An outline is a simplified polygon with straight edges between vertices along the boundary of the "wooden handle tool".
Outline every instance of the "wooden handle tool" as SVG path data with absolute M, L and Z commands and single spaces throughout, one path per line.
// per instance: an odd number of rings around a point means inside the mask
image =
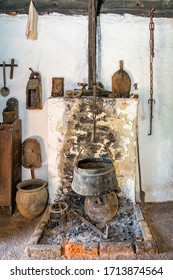
M 11 64 L 10 75 L 10 79 L 13 79 L 14 67 L 14 65 L 15 59 L 11 59 Z

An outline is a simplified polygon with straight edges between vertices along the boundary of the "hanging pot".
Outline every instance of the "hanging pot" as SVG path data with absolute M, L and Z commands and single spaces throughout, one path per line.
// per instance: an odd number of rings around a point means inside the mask
M 115 190 L 119 191 L 118 183 L 116 178 L 116 174 L 114 165 L 111 159 L 107 157 L 92 157 L 80 160 L 78 160 L 79 157 L 82 151 L 89 145 L 97 145 L 98 143 L 89 143 L 83 147 L 78 156 L 75 165 L 72 184 L 72 189 L 77 193 L 83 196 L 89 196 L 105 194 L 111 191 Z

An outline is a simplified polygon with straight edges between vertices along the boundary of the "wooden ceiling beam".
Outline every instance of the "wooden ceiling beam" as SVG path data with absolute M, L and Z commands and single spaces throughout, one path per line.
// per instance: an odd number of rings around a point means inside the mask
M 100 13 L 104 13 L 122 14 L 128 13 L 133 15 L 142 16 L 148 16 L 152 8 L 155 8 L 156 12 L 155 13 L 155 17 L 173 17 L 173 0 L 150 0 L 146 1 L 138 0 L 103 0 L 100 9 Z M 55 12 L 68 15 L 88 15 L 88 0 L 51 0 L 53 1 L 47 0 L 32 0 L 39 14 L 51 13 Z M 0 13 L 10 14 L 11 13 L 28 14 L 29 0 L 0 0 Z

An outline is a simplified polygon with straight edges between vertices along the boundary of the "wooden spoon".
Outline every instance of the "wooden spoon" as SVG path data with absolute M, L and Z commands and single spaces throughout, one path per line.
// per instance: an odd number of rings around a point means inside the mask
M 6 71 L 5 66 L 6 68 L 5 63 L 3 60 L 3 79 L 4 85 L 0 90 L 1 95 L 5 97 L 10 93 L 9 87 L 8 89 L 6 86 Z

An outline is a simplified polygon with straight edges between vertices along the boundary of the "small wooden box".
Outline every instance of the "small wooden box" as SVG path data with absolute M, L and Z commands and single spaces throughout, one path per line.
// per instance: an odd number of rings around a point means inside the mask
M 3 123 L 6 124 L 12 124 L 17 118 L 18 120 L 18 112 L 16 111 L 8 111 L 4 110 L 3 113 Z

